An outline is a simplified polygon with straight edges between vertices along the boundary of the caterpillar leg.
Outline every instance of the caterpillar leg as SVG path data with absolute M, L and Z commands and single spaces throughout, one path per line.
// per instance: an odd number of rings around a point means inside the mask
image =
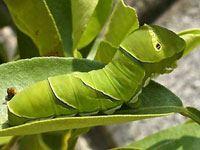
M 131 100 L 127 102 L 129 103 L 126 103 L 127 106 L 131 108 L 138 108 L 141 103 L 141 99 L 139 97 L 142 92 L 142 87 L 140 90 L 140 87 L 137 91 L 137 93 L 130 99 Z

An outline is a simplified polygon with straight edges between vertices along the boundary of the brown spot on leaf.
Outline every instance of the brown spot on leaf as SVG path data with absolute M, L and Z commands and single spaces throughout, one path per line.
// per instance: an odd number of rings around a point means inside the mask
M 49 56 L 58 56 L 59 58 L 60 55 L 58 51 L 50 51 Z
M 36 30 L 35 35 L 38 36 L 40 31 L 41 30 Z

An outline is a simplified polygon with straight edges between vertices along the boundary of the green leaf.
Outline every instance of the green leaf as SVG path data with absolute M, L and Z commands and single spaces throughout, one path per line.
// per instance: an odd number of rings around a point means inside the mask
M 8 57 L 7 52 L 5 48 L 4 43 L 1 43 L 0 41 L 0 64 L 3 63 L 8 62 Z
M 183 55 L 184 56 L 186 55 L 200 45 L 200 29 L 192 29 L 190 30 L 183 31 L 177 34 L 179 35 L 179 36 L 184 39 L 186 43 L 186 47 Z
M 65 51 L 66 52 L 66 56 L 72 56 L 72 43 L 73 45 L 72 38 L 72 23 L 71 4 L 71 0 L 46 0 L 48 6 L 52 14 L 58 29 L 62 39 L 62 43 Z
M 62 44 L 61 38 L 54 20 L 51 13 L 50 12 L 45 1 L 46 0 L 40 0 L 34 1 L 36 0 L 32 0 L 26 1 L 28 0 L 23 0 L 19 2 L 18 0 L 4 0 L 15 23 L 18 28 L 32 39 L 38 48 L 41 56 L 65 56 Z
M 92 16 L 93 12 L 94 12 L 96 7 L 98 3 L 98 0 L 88 1 L 82 0 L 78 0 L 74 1 L 72 0 L 71 3 L 72 15 L 73 33 L 73 49 L 74 51 L 77 47 L 80 39 L 89 21 Z
M 193 107 L 186 107 L 181 114 L 192 119 L 194 121 L 200 124 L 200 111 Z
M 41 136 L 42 135 L 36 134 L 38 135 L 32 135 L 24 136 L 18 143 L 18 150 L 53 150 L 49 148 L 44 142 Z
M 54 132 L 49 132 L 41 134 L 42 138 L 46 145 L 52 149 L 53 150 L 61 150 L 62 147 L 64 143 L 64 140 L 63 139 L 66 133 L 66 131 L 58 131 Z
M 87 25 L 87 26 L 80 39 L 77 49 L 80 49 L 88 45 L 99 33 L 103 27 L 110 14 L 112 6 L 113 6 L 113 0 L 99 0 L 99 1 L 96 7 L 94 12 L 93 12 L 92 16 Z
M 87 56 L 87 59 L 94 60 L 95 56 L 97 52 L 97 50 L 101 41 L 101 39 L 97 38 L 94 42 L 90 50 L 90 51 Z
M 33 134 L 52 131 L 81 128 L 90 127 L 100 125 L 112 124 L 121 123 L 145 119 L 149 118 L 158 117 L 169 115 L 182 111 L 182 104 L 178 97 L 162 86 L 152 81 L 143 91 L 143 93 L 140 97 L 141 101 L 141 107 L 133 109 L 124 108 L 112 115 L 103 115 L 78 117 L 59 117 L 52 119 L 45 119 L 37 120 L 21 125 L 13 127 L 9 127 L 5 121 L 7 120 L 7 108 L 5 104 L 3 104 L 6 96 L 6 91 L 8 87 L 16 87 L 19 91 L 33 83 L 46 79 L 50 76 L 54 76 L 60 74 L 71 73 L 75 71 L 90 71 L 90 70 L 102 68 L 104 65 L 96 62 L 84 59 L 62 58 L 38 58 L 22 60 L 1 65 L 0 68 L 0 78 L 4 80 L 0 80 L 0 99 L 3 101 L 0 101 L 0 121 L 1 123 L 0 136 L 18 135 L 22 135 Z
M 82 55 L 82 58 L 87 58 L 87 57 L 91 50 L 94 45 L 94 42 L 97 40 L 93 40 L 90 44 L 80 50 L 76 50 Z
M 200 111 L 195 108 L 191 107 L 183 107 L 182 103 L 177 96 L 173 95 L 173 93 L 172 92 L 169 96 L 170 91 L 164 87 L 160 88 L 160 85 L 154 82 L 150 82 L 152 83 L 144 89 L 141 95 L 140 97 L 139 95 L 139 100 L 141 101 L 140 106 L 138 109 L 128 109 L 130 108 L 121 109 L 115 112 L 115 114 L 148 114 L 165 113 L 174 112 L 179 113 L 185 116 L 190 118 L 194 121 L 200 124 Z M 157 94 L 154 93 L 154 91 L 157 91 Z M 169 93 L 165 92 L 168 91 Z
M 80 49 L 88 45 L 98 34 L 104 25 L 110 13 L 112 7 L 113 1 L 114 0 L 97 0 L 89 1 L 81 0 L 77 0 L 75 1 L 71 1 L 72 7 L 73 36 L 73 50 L 78 49 Z
M 112 58 L 117 50 L 117 48 L 112 46 L 110 43 L 104 40 L 101 40 L 99 44 L 98 45 L 97 51 L 94 59 L 98 61 L 107 64 L 105 63 L 109 63 Z
M 9 136 L 5 136 L 7 137 L 0 137 L 0 146 L 1 146 L 8 143 L 11 139 L 13 137 Z
M 31 37 L 29 37 L 19 30 L 17 28 L 17 34 L 18 50 L 19 54 L 21 59 L 35 57 L 40 56 L 38 49 L 30 38 Z
M 19 135 L 23 134 L 24 135 L 40 133 L 54 131 L 64 130 L 68 129 L 81 128 L 97 126 L 102 125 L 115 124 L 120 123 L 124 123 L 132 121 L 141 120 L 149 118 L 160 117 L 173 114 L 174 113 L 166 113 L 162 114 L 136 115 L 125 114 L 117 115 L 92 116 L 82 117 L 62 117 L 53 119 L 49 119 L 31 122 L 26 124 L 14 127 L 9 127 L 4 124 L 1 127 L 0 132 L 0 136 Z
M 134 9 L 124 4 L 123 0 L 118 0 L 112 14 L 107 27 L 105 31 L 105 40 L 106 40 L 112 44 L 113 46 L 118 47 L 127 35 L 129 34 L 138 28 L 139 28 L 139 24 L 136 13 Z
M 110 62 L 114 55 L 117 49 L 126 36 L 138 28 L 139 28 L 139 24 L 136 13 L 134 9 L 124 4 L 123 0 L 118 0 L 113 11 L 111 16 L 108 22 L 108 24 L 105 30 L 105 40 L 100 42 L 95 58 L 95 60 L 97 60 L 103 63 L 107 63 Z
M 9 15 L 8 11 L 4 5 L 2 4 L 4 4 L 1 0 L 0 5 L 0 28 L 5 27 L 3 26 L 8 26 L 12 25 L 12 20 L 10 14 Z
M 183 150 L 195 150 L 199 149 L 200 145 L 200 128 L 199 124 L 193 123 L 189 123 L 181 125 L 171 128 L 170 128 L 149 136 L 139 141 L 134 142 L 127 147 L 139 147 L 146 150 L 148 149 L 149 150 L 176 150 L 174 149 Z

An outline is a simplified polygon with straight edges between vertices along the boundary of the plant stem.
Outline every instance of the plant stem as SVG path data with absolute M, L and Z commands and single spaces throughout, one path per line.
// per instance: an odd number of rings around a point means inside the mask
M 91 129 L 89 128 L 79 128 L 81 129 L 76 129 L 68 130 L 64 136 L 63 139 L 63 141 L 62 148 L 60 149 L 65 150 L 74 150 L 79 136 L 82 134 L 86 133 Z
M 24 136 L 13 136 L 13 137 L 7 144 L 3 146 L 0 150 L 10 150 L 19 140 L 20 139 Z

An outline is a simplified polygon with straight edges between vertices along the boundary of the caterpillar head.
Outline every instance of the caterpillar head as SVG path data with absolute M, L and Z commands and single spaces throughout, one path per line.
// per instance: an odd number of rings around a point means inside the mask
M 166 59 L 170 58 L 179 53 L 183 52 L 183 51 L 185 47 L 185 41 L 173 32 L 167 29 L 154 25 L 146 25 L 145 23 L 145 25 L 136 30 L 125 39 L 120 46 L 131 55 L 140 61 L 150 63 L 156 63 Z

